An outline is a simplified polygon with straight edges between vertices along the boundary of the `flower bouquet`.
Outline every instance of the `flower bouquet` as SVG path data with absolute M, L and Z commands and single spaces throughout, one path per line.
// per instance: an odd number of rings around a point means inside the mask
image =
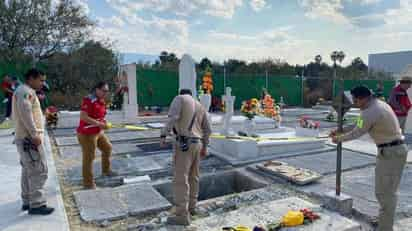
M 319 134 L 320 122 L 311 120 L 306 116 L 302 116 L 299 120 L 299 126 L 296 127 L 296 135 L 298 136 L 302 136 L 315 137 L 319 136 Z
M 299 123 L 302 128 L 315 129 L 319 129 L 320 127 L 320 123 L 319 121 L 315 121 L 308 119 L 310 118 L 306 116 L 302 116 L 299 121 Z
M 249 100 L 243 102 L 241 108 L 241 112 L 247 119 L 252 120 L 255 116 L 259 114 L 261 110 L 259 100 L 255 98 L 253 98 Z
M 276 127 L 278 127 L 281 120 L 280 113 L 280 107 L 277 105 L 275 105 L 275 100 L 268 94 L 267 93 L 264 97 L 264 98 L 262 101 L 263 110 L 263 114 L 264 116 L 275 120 L 277 124 L 276 123 Z

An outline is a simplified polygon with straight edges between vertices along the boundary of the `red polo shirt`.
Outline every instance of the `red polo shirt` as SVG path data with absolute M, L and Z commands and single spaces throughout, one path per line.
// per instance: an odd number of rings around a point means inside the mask
M 13 93 L 7 92 L 6 93 L 7 88 L 8 90 L 12 90 L 12 84 L 5 81 L 4 80 L 1 84 L 1 87 L 4 93 L 5 97 L 12 97 Z
M 412 106 L 408 96 L 407 91 L 403 89 L 399 85 L 392 89 L 390 100 L 389 98 L 389 103 L 392 107 L 394 111 L 397 116 L 403 117 L 408 115 L 408 112 Z M 406 110 L 405 111 L 401 110 L 401 106 L 402 107 Z
M 106 106 L 104 100 L 99 100 L 96 96 L 92 95 L 83 98 L 83 100 L 81 106 L 81 111 L 86 112 L 88 116 L 94 119 L 101 121 L 105 121 L 106 110 Z M 91 135 L 100 133 L 102 129 L 97 126 L 91 126 L 86 122 L 82 120 L 80 120 L 79 125 L 76 132 L 80 134 Z

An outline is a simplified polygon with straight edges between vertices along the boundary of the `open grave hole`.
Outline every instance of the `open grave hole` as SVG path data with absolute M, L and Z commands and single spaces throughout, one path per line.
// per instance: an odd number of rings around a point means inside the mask
M 231 170 L 227 171 L 215 173 L 211 173 L 200 177 L 200 187 L 198 200 L 202 201 L 227 195 L 244 192 L 262 188 L 268 185 L 266 182 L 259 179 L 249 173 L 244 172 L 240 170 Z M 153 186 L 157 191 L 169 201 L 173 203 L 173 181 L 167 181 L 169 182 L 158 184 Z
M 149 142 L 145 143 L 140 143 L 136 145 L 137 147 L 145 152 L 155 152 L 168 151 L 172 150 L 173 145 L 171 142 L 167 142 L 164 147 L 160 147 L 159 142 Z

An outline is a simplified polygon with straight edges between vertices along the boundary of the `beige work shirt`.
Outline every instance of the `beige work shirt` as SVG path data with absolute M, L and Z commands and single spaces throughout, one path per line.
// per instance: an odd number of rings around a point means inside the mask
M 34 89 L 25 84 L 21 84 L 16 90 L 13 96 L 12 105 L 12 113 L 16 128 L 15 129 L 15 139 L 22 139 L 26 137 L 33 137 L 38 135 L 42 135 L 44 131 L 45 121 L 43 113 L 41 109 L 40 103 L 38 98 Z
M 168 120 L 166 125 L 161 132 L 161 136 L 168 136 L 174 127 L 178 135 L 189 137 L 199 138 L 202 140 L 202 144 L 206 147 L 209 142 L 209 137 L 211 133 L 211 128 L 207 117 L 207 113 L 200 103 L 193 98 L 192 96 L 188 95 L 177 95 L 173 100 L 170 106 L 168 114 Z M 191 131 L 189 128 L 191 121 L 194 115 L 196 110 L 196 115 Z
M 360 116 L 357 121 L 353 129 L 343 135 L 338 137 L 338 141 L 342 141 L 342 142 L 355 139 L 367 133 L 368 133 L 377 145 L 382 144 L 389 143 L 393 141 L 403 139 L 403 135 L 402 135 L 398 120 L 391 107 L 386 103 L 380 100 L 374 99 L 376 98 L 371 98 L 366 108 L 362 110 Z

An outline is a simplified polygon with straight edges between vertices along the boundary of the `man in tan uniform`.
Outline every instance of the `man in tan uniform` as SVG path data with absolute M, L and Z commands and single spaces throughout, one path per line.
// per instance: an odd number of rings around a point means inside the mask
M 47 215 L 54 211 L 52 207 L 47 207 L 44 188 L 45 183 L 48 177 L 47 175 L 48 171 L 46 159 L 43 146 L 44 134 L 44 117 L 35 90 L 39 89 L 43 84 L 41 79 L 42 73 L 35 69 L 30 69 L 25 75 L 26 82 L 18 87 L 14 94 L 12 102 L 12 110 L 13 118 L 16 124 L 15 135 L 15 143 L 20 156 L 20 162 L 22 166 L 21 187 L 21 195 L 23 203 L 22 210 L 28 210 L 28 214 Z
M 332 141 L 336 143 L 352 140 L 358 138 L 366 133 L 368 133 L 377 145 L 378 149 L 377 161 L 375 171 L 375 194 L 380 206 L 378 222 L 378 231 L 393 231 L 394 218 L 397 202 L 397 192 L 406 161 L 408 149 L 404 142 L 399 123 L 391 107 L 383 101 L 373 98 L 369 89 L 365 87 L 361 86 L 350 90 L 354 99 L 354 103 L 361 109 L 361 114 L 354 128 L 349 131 L 345 129 L 344 134 L 337 134 L 335 130 L 331 133 Z
M 175 216 L 169 217 L 167 223 L 173 225 L 190 225 L 190 214 L 194 214 L 196 206 L 199 189 L 199 168 L 200 158 L 207 156 L 207 146 L 209 142 L 209 137 L 211 133 L 210 125 L 208 121 L 206 112 L 199 102 L 194 99 L 190 90 L 186 89 L 182 89 L 179 96 L 175 97 L 170 107 L 168 115 L 169 119 L 165 127 L 161 132 L 161 146 L 164 146 L 166 137 L 172 129 L 176 136 L 174 160 L 174 183 Z

